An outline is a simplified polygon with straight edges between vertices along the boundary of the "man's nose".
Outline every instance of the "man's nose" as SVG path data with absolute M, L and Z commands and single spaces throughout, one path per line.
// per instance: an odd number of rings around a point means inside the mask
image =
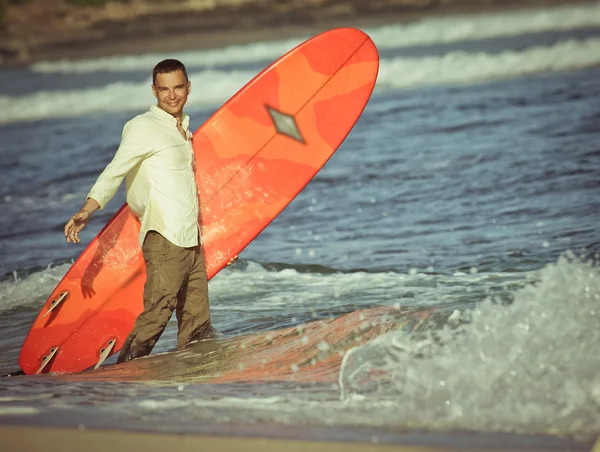
M 171 99 L 175 99 L 175 92 L 173 91 L 169 91 L 168 98 Z

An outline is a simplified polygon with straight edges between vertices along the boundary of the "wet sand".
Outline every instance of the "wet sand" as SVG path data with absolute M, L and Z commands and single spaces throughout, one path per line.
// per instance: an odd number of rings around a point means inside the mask
M 373 436 L 369 439 L 350 434 L 347 440 L 320 438 L 318 434 L 305 433 L 305 428 L 300 426 L 295 429 L 297 433 L 290 437 L 267 437 L 219 434 L 215 435 L 149 433 L 99 429 L 89 429 L 82 426 L 75 428 L 59 428 L 20 426 L 1 426 L 0 431 L 0 441 L 4 444 L 23 452 L 32 451 L 65 452 L 84 451 L 106 451 L 117 452 L 126 451 L 163 452 L 167 450 L 182 452 L 202 450 L 260 452 L 360 452 L 423 452 L 478 451 L 510 452 L 527 451 L 589 451 L 598 452 L 600 448 L 598 444 L 572 442 L 548 437 L 533 437 L 513 435 L 483 434 L 455 434 L 421 433 L 417 432 L 391 435 L 384 437 Z

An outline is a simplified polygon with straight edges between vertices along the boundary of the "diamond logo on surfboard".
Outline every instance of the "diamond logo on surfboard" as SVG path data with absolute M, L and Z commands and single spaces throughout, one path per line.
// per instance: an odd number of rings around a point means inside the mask
M 298 141 L 303 144 L 305 144 L 305 141 L 299 129 L 296 121 L 294 116 L 286 114 L 274 108 L 267 105 L 266 107 L 268 112 L 272 119 L 275 126 L 276 131 Z

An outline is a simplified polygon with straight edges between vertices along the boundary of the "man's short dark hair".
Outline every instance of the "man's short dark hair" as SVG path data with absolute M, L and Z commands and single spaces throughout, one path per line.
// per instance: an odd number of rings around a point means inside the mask
M 158 63 L 154 68 L 152 76 L 153 80 L 153 84 L 155 84 L 157 74 L 161 74 L 170 73 L 177 71 L 181 71 L 184 75 L 188 82 L 188 78 L 187 71 L 183 63 L 178 60 L 174 59 L 166 59 Z

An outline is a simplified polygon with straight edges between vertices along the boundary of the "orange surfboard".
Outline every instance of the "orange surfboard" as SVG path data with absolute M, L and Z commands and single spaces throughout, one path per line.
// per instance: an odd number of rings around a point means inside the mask
M 361 114 L 372 93 L 378 72 L 378 52 L 371 39 L 359 29 L 341 28 L 323 33 L 299 45 L 261 72 L 235 95 L 195 132 L 193 142 L 196 164 L 196 178 L 201 209 L 199 220 L 209 280 L 255 238 L 295 197 L 329 159 L 347 135 Z M 23 345 L 19 359 L 20 368 L 27 374 L 54 372 L 78 372 L 95 366 L 120 349 L 143 308 L 143 287 L 145 279 L 145 264 L 138 241 L 139 222 L 125 204 L 83 252 L 51 294 L 34 323 Z

